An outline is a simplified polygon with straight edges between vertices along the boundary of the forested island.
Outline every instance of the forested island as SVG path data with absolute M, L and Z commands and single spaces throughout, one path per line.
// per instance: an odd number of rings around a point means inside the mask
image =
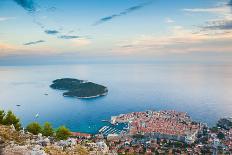
M 108 91 L 107 87 L 91 82 L 90 82 L 83 80 L 76 79 L 70 78 L 61 78 L 63 79 L 58 79 L 53 81 L 53 84 L 50 85 L 51 88 L 61 90 L 65 90 L 67 91 L 63 93 L 63 96 L 71 97 L 84 98 L 93 98 L 102 96 L 107 95 Z

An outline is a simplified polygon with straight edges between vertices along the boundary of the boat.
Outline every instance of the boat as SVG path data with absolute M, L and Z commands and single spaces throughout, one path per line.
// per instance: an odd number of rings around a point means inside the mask
M 17 104 L 16 106 L 18 106 L 18 107 L 22 105 Z
M 100 120 L 103 122 L 111 122 L 108 120 Z
M 35 116 L 35 118 L 38 118 L 39 116 L 38 112 Z

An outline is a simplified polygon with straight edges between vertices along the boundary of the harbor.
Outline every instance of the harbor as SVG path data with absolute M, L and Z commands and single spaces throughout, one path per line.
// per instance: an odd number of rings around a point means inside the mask
M 128 124 L 126 123 L 122 123 L 116 124 L 114 125 L 109 123 L 109 125 L 106 125 L 99 129 L 98 132 L 98 133 L 104 135 L 102 136 L 106 137 L 111 134 L 115 134 L 119 135 L 126 132 L 128 127 Z

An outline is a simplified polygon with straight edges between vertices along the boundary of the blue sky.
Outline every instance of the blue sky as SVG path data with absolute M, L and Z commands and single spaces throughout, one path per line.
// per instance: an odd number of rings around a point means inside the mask
M 3 64 L 44 63 L 95 62 L 111 61 L 124 62 L 139 61 L 146 62 L 165 61 L 188 62 L 194 61 L 199 62 L 228 62 L 232 56 L 232 48 L 231 44 L 232 34 L 232 3 L 228 0 L 143 0 L 39 0 L 0 0 L 0 65 Z

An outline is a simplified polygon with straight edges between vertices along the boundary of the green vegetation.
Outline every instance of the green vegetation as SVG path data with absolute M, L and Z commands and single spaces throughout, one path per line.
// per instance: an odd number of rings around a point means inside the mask
M 232 128 L 232 123 L 231 119 L 225 118 L 220 119 L 217 123 L 217 126 L 222 128 L 226 130 L 230 130 L 228 129 Z
M 71 90 L 76 89 L 77 86 L 84 82 L 84 81 L 76 79 L 68 78 L 62 78 L 64 79 L 60 79 L 54 80 L 52 86 L 51 84 L 51 88 L 55 89 L 66 90 Z
M 224 139 L 225 137 L 225 135 L 221 132 L 220 131 L 217 135 L 218 139 Z
M 43 127 L 42 134 L 45 136 L 53 136 L 54 132 L 52 126 L 49 122 L 46 122 Z
M 26 128 L 27 131 L 35 135 L 39 135 L 37 134 L 42 133 L 43 136 L 52 136 L 54 135 L 54 131 L 51 124 L 48 122 L 46 122 L 43 126 L 42 128 L 39 123 L 35 122 L 33 122 L 29 124 Z M 56 131 L 55 134 L 56 132 L 56 138 L 59 140 L 64 140 L 68 138 L 71 134 L 70 130 L 64 126 L 60 126 Z
M 5 112 L 2 110 L 0 110 L 0 124 L 3 124 L 3 120 L 5 115 Z
M 173 146 L 176 148 L 182 148 L 183 147 L 183 143 L 181 142 L 175 141 L 174 143 L 173 141 Z
M 66 140 L 71 134 L 70 130 L 64 126 L 62 126 L 58 128 L 56 132 L 56 138 L 59 140 Z
M 7 114 L 2 110 L 0 110 L 0 124 L 6 125 L 10 126 L 8 125 L 14 125 L 14 126 L 16 130 L 20 130 L 21 128 L 21 126 L 19 118 L 18 118 L 14 115 L 12 111 L 8 111 Z
M 218 132 L 218 127 L 212 127 L 210 130 L 215 133 Z
M 56 89 L 62 90 L 66 90 L 68 91 L 63 93 L 64 96 L 82 98 L 89 98 L 101 96 L 105 95 L 108 91 L 106 87 L 101 85 L 90 82 L 85 82 L 82 80 L 75 79 L 69 78 L 62 78 L 64 79 L 60 79 L 54 80 L 52 85 L 50 85 L 51 88 Z
M 29 124 L 26 128 L 27 131 L 35 135 L 39 134 L 40 132 L 41 134 L 42 129 L 40 125 L 38 124 L 40 123 L 34 122 L 33 122 Z
M 37 134 L 42 133 L 43 136 L 54 136 L 54 129 L 53 129 L 51 124 L 48 122 L 44 123 L 43 127 L 42 125 L 41 127 L 40 124 L 36 122 L 33 122 L 29 124 L 26 128 L 27 131 L 35 135 L 39 135 Z M 60 126 L 56 131 L 55 133 L 55 137 L 59 140 L 64 140 L 68 138 L 68 137 L 72 135 L 71 134 L 70 130 L 64 126 Z
M 40 133 L 42 133 L 43 136 L 54 136 L 54 130 L 52 126 L 49 122 L 45 122 L 43 126 L 42 126 L 37 122 L 33 122 L 29 124 L 28 124 L 26 128 L 27 131 L 35 135 L 37 135 Z M 7 114 L 2 110 L 0 110 L 0 124 L 4 125 L 9 126 L 13 124 L 16 130 L 20 130 L 21 129 L 21 125 L 20 120 L 16 117 L 12 111 L 8 111 Z M 64 126 L 61 126 L 56 130 L 55 134 L 57 139 L 60 140 L 64 140 L 68 138 L 71 134 L 70 130 Z

